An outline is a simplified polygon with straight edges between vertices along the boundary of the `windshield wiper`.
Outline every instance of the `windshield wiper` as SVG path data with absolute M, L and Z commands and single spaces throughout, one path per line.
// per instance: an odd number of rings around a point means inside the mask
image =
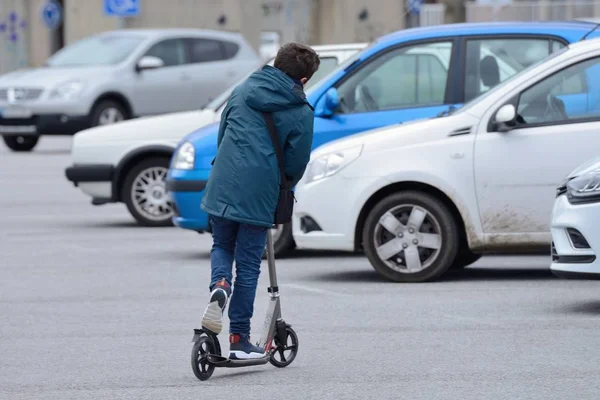
M 453 112 L 457 109 L 454 105 L 452 105 L 446 110 L 442 111 L 439 113 L 438 113 L 436 117 L 442 117 L 450 115 Z

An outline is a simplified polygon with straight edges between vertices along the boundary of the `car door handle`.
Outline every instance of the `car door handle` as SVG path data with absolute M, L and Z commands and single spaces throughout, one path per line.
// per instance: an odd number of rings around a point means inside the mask
M 186 81 L 187 81 L 191 80 L 191 76 L 187 74 L 182 74 L 181 76 L 181 80 Z

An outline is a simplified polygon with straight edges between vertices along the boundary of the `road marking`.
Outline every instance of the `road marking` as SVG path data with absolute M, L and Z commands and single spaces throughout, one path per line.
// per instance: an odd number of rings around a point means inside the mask
M 350 295 L 344 293 L 336 292 L 330 290 L 320 289 L 313 287 L 303 285 L 295 284 L 283 284 L 282 287 L 289 287 L 289 288 L 301 290 L 313 293 L 323 294 L 326 295 L 341 296 L 345 297 Z

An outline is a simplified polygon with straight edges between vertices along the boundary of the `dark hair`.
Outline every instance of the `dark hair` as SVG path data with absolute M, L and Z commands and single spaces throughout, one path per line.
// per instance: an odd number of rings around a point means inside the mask
M 292 78 L 298 80 L 305 78 L 310 79 L 320 66 L 320 60 L 318 55 L 311 47 L 298 43 L 291 42 L 283 45 L 279 50 L 275 58 L 274 66 L 282 71 Z

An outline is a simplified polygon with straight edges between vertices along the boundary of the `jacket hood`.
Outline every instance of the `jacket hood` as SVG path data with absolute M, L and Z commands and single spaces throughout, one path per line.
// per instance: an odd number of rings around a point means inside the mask
M 240 92 L 244 100 L 249 107 L 262 112 L 274 112 L 293 108 L 303 104 L 308 104 L 304 93 L 301 87 L 282 71 L 272 66 L 266 65 L 260 70 L 252 74 L 240 87 Z

